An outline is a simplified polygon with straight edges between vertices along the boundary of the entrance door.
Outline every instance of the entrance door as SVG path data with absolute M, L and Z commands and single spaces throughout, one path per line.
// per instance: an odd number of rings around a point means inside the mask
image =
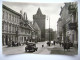
M 24 41 L 26 41 L 26 37 L 24 37 Z
M 8 38 L 7 34 L 5 39 L 6 45 L 8 45 Z
M 4 35 L 2 35 L 2 43 L 3 47 L 5 42 L 4 41 Z

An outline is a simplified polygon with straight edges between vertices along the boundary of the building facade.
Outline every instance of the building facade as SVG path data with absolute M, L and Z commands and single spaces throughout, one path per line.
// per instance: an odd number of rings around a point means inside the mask
M 33 16 L 33 23 L 36 22 L 40 28 L 41 30 L 41 40 L 44 41 L 45 39 L 45 15 L 43 15 L 39 7 L 38 10 L 36 14 L 34 15 Z
M 68 8 L 68 13 L 72 15 L 70 16 L 71 18 L 71 22 L 69 24 L 69 28 L 71 32 L 70 34 L 72 39 L 72 44 L 73 42 L 74 47 L 78 48 L 78 9 L 77 2 L 71 2 Z
M 16 42 L 19 40 L 17 40 L 16 31 L 18 30 L 19 26 L 20 18 L 20 14 L 7 7 L 4 5 L 2 7 L 2 41 L 3 45 L 8 45 L 8 42 L 11 42 L 12 40 Z
M 11 45 L 12 41 L 14 41 L 16 43 L 20 42 L 20 43 L 24 43 L 25 40 L 27 39 L 27 36 L 31 35 L 31 31 L 33 30 L 31 28 L 27 22 L 27 17 L 26 18 L 24 16 L 26 16 L 25 12 L 23 16 L 22 15 L 21 13 L 19 13 L 11 9 L 8 7 L 4 5 L 2 5 L 2 43 L 4 47 L 4 45 L 8 45 L 10 43 Z M 23 18 L 24 17 L 24 18 Z
M 29 21 L 27 19 L 27 15 L 24 11 L 24 14 L 23 11 L 20 11 L 21 16 L 20 19 L 19 29 L 17 30 L 19 30 L 18 33 L 19 33 L 18 36 L 18 42 L 22 43 L 26 43 L 26 41 L 30 41 L 31 39 L 32 27 L 29 25 Z
M 65 3 L 64 7 L 61 8 L 60 17 L 61 15 L 62 25 L 62 40 L 65 42 L 70 42 L 74 44 L 72 45 L 78 45 L 78 27 L 77 29 L 78 23 L 78 16 L 77 7 L 77 3 L 76 2 L 73 2 L 69 3 Z M 71 5 L 72 7 L 70 7 Z M 73 6 L 74 6 L 75 7 L 73 7 Z

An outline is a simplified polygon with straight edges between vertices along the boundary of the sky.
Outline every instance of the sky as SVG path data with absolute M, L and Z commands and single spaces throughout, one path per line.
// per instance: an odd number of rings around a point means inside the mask
M 22 11 L 27 13 L 27 16 L 28 20 L 33 21 L 33 15 L 37 13 L 38 8 L 40 8 L 42 12 L 42 14 L 46 15 L 45 23 L 46 21 L 45 28 L 48 29 L 49 27 L 49 19 L 50 21 L 50 29 L 51 27 L 54 31 L 57 30 L 57 22 L 60 17 L 60 14 L 59 16 L 61 9 L 62 6 L 63 8 L 64 4 L 65 3 L 33 3 L 29 2 L 31 3 L 27 2 L 3 2 L 3 4 L 17 12 L 18 12 L 19 14 L 21 9 Z

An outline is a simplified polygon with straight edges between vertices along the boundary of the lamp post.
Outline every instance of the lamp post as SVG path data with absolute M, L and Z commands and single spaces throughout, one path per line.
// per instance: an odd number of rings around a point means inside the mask
M 18 27 L 16 33 L 17 41 L 16 41 L 18 44 Z
M 46 16 L 48 17 L 47 20 L 49 20 L 49 47 L 50 45 L 50 17 Z
M 49 44 L 50 42 L 50 17 L 49 19 Z M 50 47 L 50 44 L 49 45 Z

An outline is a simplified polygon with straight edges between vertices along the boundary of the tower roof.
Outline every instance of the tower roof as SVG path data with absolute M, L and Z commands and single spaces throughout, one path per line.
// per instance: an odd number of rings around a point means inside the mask
M 39 9 L 38 7 L 37 14 L 42 14 L 40 7 Z

